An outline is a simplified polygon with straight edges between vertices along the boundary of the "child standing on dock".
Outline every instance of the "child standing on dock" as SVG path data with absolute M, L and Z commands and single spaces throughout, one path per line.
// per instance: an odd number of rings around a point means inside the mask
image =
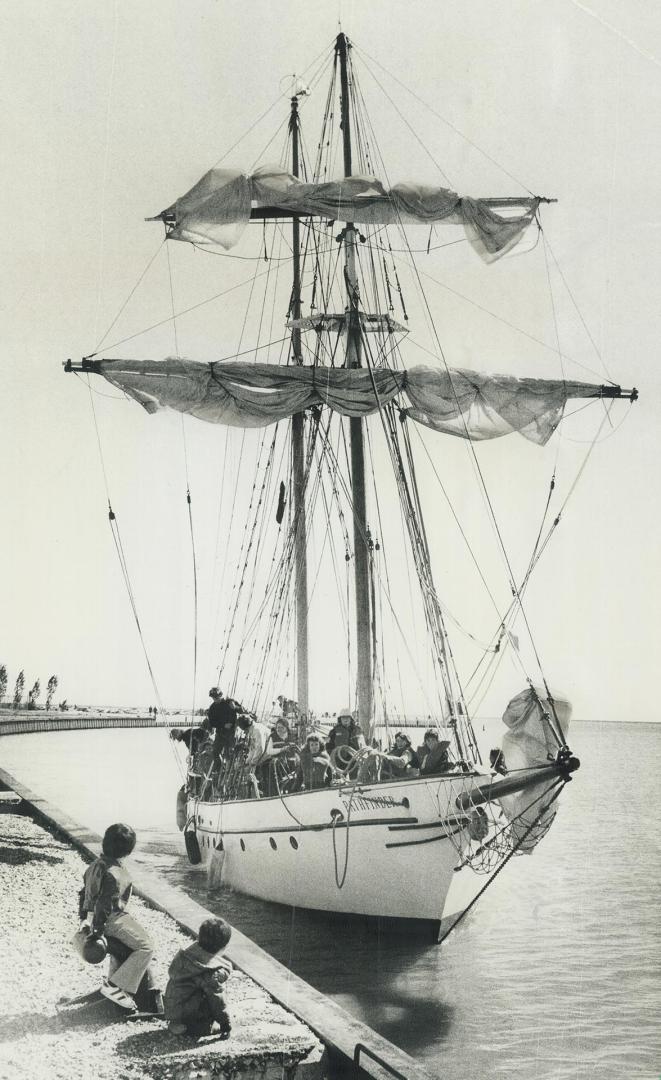
M 221 1039 L 229 1038 L 231 1027 L 225 1004 L 224 986 L 233 969 L 231 962 L 222 954 L 231 937 L 231 928 L 223 919 L 209 918 L 200 925 L 197 941 L 176 954 L 169 968 L 169 978 L 165 994 L 165 1015 L 171 1031 L 176 1034 L 199 1036 L 218 1034 Z
M 150 966 L 153 955 L 153 946 L 147 931 L 126 910 L 132 891 L 131 877 L 121 860 L 132 852 L 136 843 L 136 834 L 132 828 L 122 823 L 110 825 L 104 835 L 102 845 L 103 854 L 88 867 L 84 875 L 84 887 L 79 896 L 79 914 L 82 919 L 91 919 L 91 933 L 95 938 L 103 935 L 107 938 L 111 964 L 107 983 L 101 988 L 101 993 L 127 1012 L 136 1015 L 163 1015 L 162 997 L 154 982 Z

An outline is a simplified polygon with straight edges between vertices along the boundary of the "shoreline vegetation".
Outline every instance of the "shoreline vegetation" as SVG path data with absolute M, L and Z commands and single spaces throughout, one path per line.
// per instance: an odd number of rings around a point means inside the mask
M 76 849 L 11 803 L 0 808 L 0 918 L 3 929 L 0 953 L 3 975 L 0 985 L 0 1075 L 10 1077 L 26 1076 L 56 1080 L 140 1080 L 182 1077 L 308 1075 L 307 1066 L 295 1067 L 307 1057 L 319 1053 L 319 1043 L 309 1029 L 238 969 L 232 976 L 227 995 L 233 1033 L 227 1042 L 214 1042 L 213 1037 L 198 1042 L 173 1035 L 160 1021 L 127 1022 L 112 1003 L 58 1005 L 58 1000 L 96 991 L 101 983 L 104 966 L 85 965 L 69 943 L 77 927 L 77 896 L 86 862 Z M 171 958 L 192 940 L 168 915 L 134 896 L 135 913 L 153 938 L 156 948 L 155 970 L 163 987 Z

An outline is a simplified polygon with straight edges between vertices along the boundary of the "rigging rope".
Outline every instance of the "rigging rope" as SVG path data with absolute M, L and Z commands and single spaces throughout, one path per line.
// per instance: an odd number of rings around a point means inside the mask
M 256 279 L 268 275 L 268 270 L 255 275 L 249 279 L 227 288 L 177 313 L 176 317 L 179 318 L 239 289 L 247 285 L 252 285 Z M 130 341 L 172 321 L 173 316 L 169 316 L 149 326 L 106 347 L 105 351 L 110 351 Z M 243 353 L 235 352 L 230 356 L 223 359 L 233 359 Z M 85 358 L 90 359 L 99 353 L 93 352 Z M 248 352 L 254 352 L 251 348 Z M 277 340 L 288 340 L 287 338 Z M 259 348 L 268 347 L 264 345 Z
M 136 291 L 142 282 L 161 250 L 166 241 L 166 236 L 160 241 L 156 250 L 149 260 L 147 264 L 107 329 L 98 342 L 95 352 L 90 355 L 97 355 L 102 344 L 119 319 Z
M 421 269 L 416 269 L 418 274 L 455 296 L 469 304 L 473 307 L 533 342 L 554 353 L 556 352 L 556 347 L 541 339 L 499 315 L 470 297 Z M 597 370 L 567 354 L 562 354 L 562 359 L 569 361 L 578 367 L 600 379 L 604 377 L 604 373 Z M 437 354 L 416 341 L 414 337 L 410 335 L 408 341 L 435 359 L 439 359 Z M 416 254 L 415 250 L 411 248 L 411 254 Z M 608 377 L 606 381 L 613 382 Z
M 606 379 L 614 386 L 615 383 L 608 373 L 603 357 L 595 341 L 593 336 L 573 294 L 557 259 L 547 238 L 544 229 L 539 222 L 539 228 L 542 235 L 545 248 L 548 248 L 556 268 L 585 331 L 586 335 L 603 367 Z
M 438 945 L 442 944 L 473 907 L 515 854 L 544 814 L 558 797 L 565 786 L 566 781 L 559 781 L 556 786 L 556 790 L 552 797 L 512 849 L 506 856 L 485 884 L 443 935 L 438 939 Z M 552 785 L 544 794 L 554 789 Z
M 185 414 L 180 413 L 186 489 L 186 497 L 191 545 L 192 567 L 194 596 L 193 615 L 193 675 L 191 713 L 191 723 L 194 722 L 196 699 L 198 657 L 198 584 L 197 559 L 192 511 L 185 422 Z M 180 355 L 179 349 L 172 270 L 169 245 L 167 247 L 167 257 L 175 353 L 176 358 Z
M 290 97 L 290 92 L 286 91 L 278 94 L 274 100 L 262 114 L 243 133 L 238 140 L 229 147 L 215 162 L 211 167 L 213 169 L 217 167 L 258 125 L 283 99 Z M 329 65 L 328 54 L 331 46 L 326 44 L 322 50 L 311 62 L 305 69 L 300 77 L 302 79 L 306 76 L 308 71 L 321 60 L 322 64 L 316 74 L 311 77 L 311 82 L 319 81 L 324 70 Z
M 341 875 L 338 872 L 338 856 L 336 844 L 336 826 L 341 815 L 337 813 L 333 814 L 332 835 L 332 841 L 334 861 L 334 871 L 336 887 L 340 890 L 344 887 L 348 870 L 349 855 L 351 815 L 353 806 L 353 800 L 356 793 L 356 785 L 354 785 L 349 800 L 347 811 L 347 816 L 345 830 L 346 836 L 345 843 L 344 864 Z
M 115 546 L 134 617 L 138 630 L 152 684 L 160 710 L 162 711 L 162 702 L 146 647 L 138 614 L 137 607 L 128 569 L 128 565 L 124 551 L 115 514 L 111 505 L 107 473 L 96 412 L 92 395 L 90 390 L 90 402 L 102 470 L 106 492 L 108 508 L 108 517 Z M 89 374 L 87 380 L 89 389 Z
M 453 188 L 454 186 L 446 173 L 423 141 L 387 92 L 377 77 L 369 68 L 366 63 L 364 68 L 366 69 L 389 103 L 418 143 L 422 148 L 434 165 L 445 182 L 449 187 Z
M 542 679 L 546 685 L 540 658 L 521 598 L 517 592 L 517 587 L 512 568 L 502 535 L 475 448 L 469 436 L 464 415 L 457 397 L 452 380 L 449 380 L 458 414 L 463 422 L 467 444 L 467 449 L 472 460 L 473 466 L 480 485 L 493 529 L 505 564 L 512 593 L 517 599 L 520 612 L 525 623 L 528 636 Z M 434 322 L 429 303 L 423 289 L 419 271 L 415 260 L 411 255 L 411 268 L 418 282 L 425 312 L 443 364 L 448 374 L 450 370 Z M 559 731 L 558 737 L 564 742 L 560 725 L 551 698 L 549 698 L 554 716 L 554 721 Z M 406 233 L 402 230 L 406 242 Z
M 464 134 L 455 126 L 409 88 L 399 79 L 362 48 L 353 44 L 357 51 L 376 65 L 404 89 L 417 101 L 428 109 L 434 115 L 472 147 L 498 168 L 502 173 L 525 189 L 530 196 L 535 197 L 528 187 L 507 170 L 496 160 Z M 367 64 L 364 65 L 372 77 L 377 81 Z

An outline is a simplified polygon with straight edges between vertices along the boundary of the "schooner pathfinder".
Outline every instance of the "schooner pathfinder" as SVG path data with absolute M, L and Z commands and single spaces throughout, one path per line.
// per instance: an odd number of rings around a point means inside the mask
M 311 624 L 318 570 L 325 558 L 338 576 L 344 563 L 352 578 L 336 598 L 347 627 L 346 656 L 331 648 L 323 662 L 351 698 L 366 746 L 335 755 L 333 781 L 312 791 L 301 788 L 291 757 L 273 757 L 261 770 L 262 782 L 241 749 L 201 770 L 193 753 L 185 789 L 185 829 L 189 854 L 213 866 L 223 883 L 250 895 L 292 906 L 404 920 L 404 925 L 453 923 L 509 858 L 532 850 L 554 819 L 559 794 L 579 764 L 567 745 L 570 705 L 549 687 L 535 647 L 533 671 L 521 670 L 521 692 L 502 702 L 507 733 L 490 763 L 484 763 L 473 723 L 474 711 L 508 651 L 520 658 L 519 637 L 532 634 L 524 601 L 528 582 L 560 519 L 549 498 L 525 572 L 517 576 L 505 557 L 510 599 L 471 640 L 478 661 L 464 672 L 456 637 L 464 631 L 439 590 L 429 507 L 416 468 L 422 430 L 466 442 L 469 481 L 485 486 L 474 444 L 506 436 L 521 438 L 522 454 L 548 442 L 573 400 L 609 412 L 615 399 L 637 396 L 613 384 L 495 374 L 449 365 L 420 268 L 446 227 L 470 259 L 491 263 L 541 237 L 541 208 L 552 200 L 538 196 L 470 197 L 423 182 L 390 183 L 366 109 L 349 40 L 340 32 L 330 55 L 330 81 L 313 163 L 307 158 L 300 119 L 309 89 L 297 83 L 290 98 L 286 145 L 280 163 L 245 171 L 214 167 L 158 217 L 167 239 L 222 253 L 241 248 L 245 231 L 257 233 L 266 277 L 259 311 L 245 333 L 254 335 L 254 357 L 199 361 L 177 356 L 151 360 L 92 355 L 66 368 L 102 376 L 150 414 L 167 407 L 209 423 L 244 428 L 246 439 L 262 440 L 232 596 L 225 613 L 218 682 L 257 716 L 268 716 L 286 667 L 294 665 L 296 702 L 289 714 L 301 738 L 325 723 L 311 712 Z M 379 733 L 413 724 L 403 692 L 395 705 L 403 662 L 422 673 L 428 721 L 450 746 L 450 764 L 436 775 L 380 769 Z M 413 362 L 404 271 L 417 290 L 431 345 L 427 364 Z M 409 573 L 405 599 L 424 628 L 425 646 L 411 640 L 395 607 L 402 599 L 390 577 Z M 286 351 L 264 347 L 267 295 L 286 335 Z M 408 548 L 403 555 L 383 555 L 397 530 Z M 278 462 L 287 458 L 289 476 L 278 484 Z M 276 520 L 278 536 L 268 548 L 267 526 Z M 391 483 L 386 496 L 378 493 L 385 471 Z

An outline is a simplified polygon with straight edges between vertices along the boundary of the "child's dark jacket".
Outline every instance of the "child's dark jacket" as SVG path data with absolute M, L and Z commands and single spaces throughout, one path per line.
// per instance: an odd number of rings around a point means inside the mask
M 202 1013 L 221 1022 L 226 1016 L 223 988 L 233 969 L 231 962 L 222 954 L 210 954 L 196 942 L 176 954 L 169 968 L 169 978 L 164 997 L 166 1019 L 178 1022 L 196 1021 Z

